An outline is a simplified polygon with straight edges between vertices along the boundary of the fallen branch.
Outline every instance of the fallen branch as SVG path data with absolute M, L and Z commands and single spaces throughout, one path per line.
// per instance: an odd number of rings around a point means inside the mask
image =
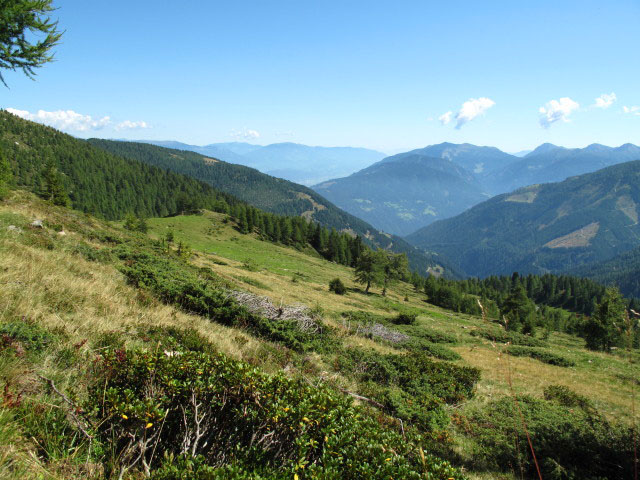
M 39 378 L 47 383 L 53 391 L 57 394 L 72 408 L 67 410 L 67 411 L 73 419 L 75 421 L 76 425 L 89 441 L 93 441 L 93 436 L 87 432 L 82 422 L 75 412 L 78 408 L 73 401 L 69 399 L 66 395 L 57 388 L 53 380 L 45 377 L 41 375 L 38 375 Z
M 350 392 L 347 390 L 340 387 L 338 387 L 340 391 L 354 398 L 368 403 L 375 406 L 380 409 L 385 409 L 384 405 L 372 399 Z

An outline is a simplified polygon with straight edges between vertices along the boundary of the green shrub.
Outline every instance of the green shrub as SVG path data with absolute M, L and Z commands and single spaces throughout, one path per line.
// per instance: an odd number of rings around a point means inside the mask
M 112 261 L 112 257 L 111 252 L 107 249 L 100 249 L 96 248 L 84 243 L 79 243 L 75 245 L 72 250 L 71 249 L 72 254 L 81 256 L 88 261 L 95 262 L 104 263 L 108 263 Z
M 28 352 L 38 353 L 44 350 L 48 346 L 57 340 L 57 336 L 53 334 L 33 321 L 23 319 L 0 324 L 0 337 L 4 346 L 17 342 Z
M 303 381 L 289 379 L 282 375 L 269 376 L 248 365 L 229 359 L 222 355 L 187 351 L 168 354 L 138 350 L 108 350 L 94 367 L 85 410 L 93 419 L 98 440 L 111 447 L 104 461 L 107 476 L 117 475 L 124 468 L 141 471 L 143 462 L 147 463 L 156 479 L 287 478 L 350 479 L 423 479 L 427 473 L 434 479 L 462 479 L 462 475 L 446 462 L 429 455 L 422 459 L 419 448 L 423 438 L 410 430 L 405 437 L 397 431 L 386 428 L 352 404 L 349 399 L 324 387 L 312 386 Z
M 398 326 L 399 331 L 412 337 L 426 340 L 432 343 L 442 343 L 453 344 L 457 343 L 457 338 L 452 335 L 434 330 L 424 326 Z
M 331 291 L 339 295 L 344 295 L 347 291 L 346 287 L 342 281 L 338 278 L 335 278 L 329 282 L 329 291 Z
M 125 262 L 119 268 L 131 284 L 149 290 L 163 302 L 176 305 L 185 311 L 202 315 L 222 324 L 231 325 L 240 322 L 251 323 L 252 315 L 243 307 L 239 305 L 221 289 L 222 283 L 210 271 L 204 279 L 202 273 L 175 259 L 153 255 L 147 252 L 132 252 L 128 249 L 120 247 L 116 249 L 116 255 Z
M 428 353 L 423 352 L 406 355 L 381 355 L 376 352 L 359 349 L 347 349 L 336 361 L 338 370 L 349 372 L 358 380 L 366 384 L 368 382 L 384 388 L 370 388 L 372 395 L 389 409 L 389 413 L 408 421 L 416 420 L 416 415 L 412 413 L 409 417 L 402 417 L 403 411 L 411 405 L 421 410 L 419 427 L 425 429 L 434 424 L 430 416 L 442 417 L 444 404 L 457 404 L 471 397 L 480 375 L 479 369 L 459 366 L 445 362 L 436 362 L 430 358 Z M 385 403 L 384 399 L 388 394 L 388 389 L 397 389 L 404 391 L 403 397 L 396 393 L 394 397 L 397 401 Z M 400 408 L 400 398 L 410 399 L 407 406 Z
M 417 318 L 418 314 L 411 312 L 401 312 L 395 317 L 391 319 L 391 322 L 396 325 L 415 325 Z
M 544 389 L 543 393 L 546 400 L 557 403 L 563 406 L 571 408 L 578 408 L 582 410 L 586 413 L 592 415 L 596 414 L 596 410 L 592 402 L 587 398 L 573 391 L 566 386 L 558 385 L 551 385 Z
M 427 354 L 428 355 L 443 360 L 453 361 L 461 359 L 461 356 L 456 352 L 448 348 L 421 338 L 411 338 L 400 346 L 414 352 Z
M 506 350 L 509 355 L 516 356 L 527 356 L 548 364 L 563 367 L 570 367 L 575 366 L 575 362 L 564 357 L 542 349 L 515 345 L 511 345 Z
M 547 343 L 534 337 L 513 331 L 506 331 L 502 329 L 494 329 L 488 330 L 473 330 L 469 333 L 473 336 L 480 337 L 500 343 L 510 343 L 513 345 L 518 345 L 534 347 L 546 347 Z
M 631 429 L 609 423 L 600 416 L 594 416 L 579 408 L 572 408 L 556 403 L 525 396 L 519 399 L 519 405 L 526 423 L 544 479 L 551 480 L 571 479 L 592 480 L 633 478 L 633 445 Z M 473 459 L 475 468 L 508 471 L 522 467 L 531 478 L 537 478 L 536 472 L 518 410 L 512 398 L 504 397 L 468 413 L 469 422 L 465 427 L 476 443 Z

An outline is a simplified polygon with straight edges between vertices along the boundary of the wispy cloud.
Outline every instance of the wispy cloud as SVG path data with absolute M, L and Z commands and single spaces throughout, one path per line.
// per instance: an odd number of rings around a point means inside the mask
M 45 124 L 63 131 L 72 131 L 83 132 L 93 130 L 99 130 L 110 124 L 111 120 L 109 116 L 105 116 L 101 118 L 94 118 L 89 115 L 84 115 L 71 110 L 46 111 L 40 110 L 34 113 L 24 110 L 20 110 L 12 108 L 7 108 L 8 112 L 25 119 Z
M 478 98 L 472 98 L 463 103 L 459 111 L 454 114 L 453 111 L 449 111 L 441 115 L 438 119 L 443 125 L 448 125 L 454 118 L 456 121 L 455 129 L 459 129 L 464 125 L 479 116 L 483 114 L 490 108 L 494 106 L 495 102 L 489 98 L 485 97 L 480 97 Z
M 100 118 L 95 118 L 90 115 L 81 114 L 72 110 L 63 110 L 51 111 L 39 110 L 33 113 L 26 110 L 21 110 L 13 108 L 7 108 L 6 110 L 11 113 L 24 119 L 44 124 L 66 132 L 84 132 L 101 130 L 107 127 L 111 127 L 117 131 L 135 129 L 142 129 L 151 128 L 147 122 L 126 120 L 115 124 L 109 116 L 104 116 Z
M 475 99 L 469 99 L 468 101 L 464 102 L 460 110 L 455 116 L 456 122 L 456 129 L 460 129 L 464 125 L 479 116 L 485 113 L 487 110 L 495 105 L 494 101 L 486 97 L 482 97 Z
M 630 114 L 636 116 L 640 116 L 640 106 L 623 106 L 623 112 L 626 114 Z
M 143 121 L 134 121 L 126 120 L 119 123 L 115 126 L 115 130 L 121 130 L 140 129 L 144 129 L 151 128 L 147 122 Z
M 563 97 L 558 100 L 552 100 L 547 102 L 545 106 L 539 108 L 540 118 L 540 125 L 544 128 L 549 128 L 554 123 L 558 121 L 569 122 L 569 117 L 573 111 L 579 109 L 580 105 L 569 97 Z
M 255 130 L 244 128 L 240 130 L 235 130 L 235 129 L 230 132 L 230 136 L 240 140 L 251 140 L 256 139 L 260 137 L 260 133 Z
M 613 93 L 607 94 L 603 94 L 599 97 L 595 99 L 594 107 L 599 108 L 606 109 L 613 105 L 613 104 L 617 99 L 616 94 L 612 92 Z
M 438 119 L 443 125 L 446 125 L 450 123 L 453 115 L 453 113 L 452 111 L 448 111 L 440 116 Z

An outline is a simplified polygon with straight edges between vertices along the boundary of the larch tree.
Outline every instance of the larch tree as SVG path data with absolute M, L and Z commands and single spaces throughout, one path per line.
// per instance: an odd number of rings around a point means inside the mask
M 28 77 L 32 79 L 35 75 L 35 69 L 53 60 L 52 50 L 59 42 L 63 32 L 58 30 L 58 22 L 51 20 L 50 15 L 54 8 L 51 0 L 0 0 L 0 80 L 6 87 L 7 84 L 2 74 L 2 70 L 16 71 L 20 70 Z

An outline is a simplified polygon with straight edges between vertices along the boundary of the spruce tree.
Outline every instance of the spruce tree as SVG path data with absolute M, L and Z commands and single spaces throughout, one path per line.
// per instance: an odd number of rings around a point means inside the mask
M 596 306 L 594 313 L 587 321 L 584 327 L 584 332 L 587 348 L 594 350 L 599 350 L 608 351 L 614 346 L 618 345 L 621 341 L 622 333 L 621 327 L 626 309 L 625 304 L 617 288 L 607 288 L 604 296 L 600 302 Z
M 43 187 L 42 196 L 47 200 L 58 206 L 69 206 L 70 201 L 63 184 L 62 177 L 52 160 L 49 160 L 46 165 L 43 176 Z

